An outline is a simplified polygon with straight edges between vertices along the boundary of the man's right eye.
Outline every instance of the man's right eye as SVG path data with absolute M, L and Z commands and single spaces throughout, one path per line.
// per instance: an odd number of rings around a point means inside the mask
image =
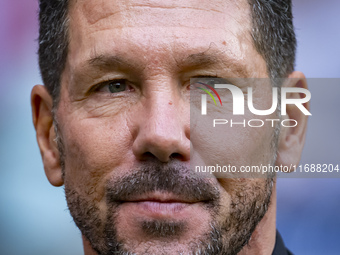
M 126 80 L 109 80 L 111 81 L 104 82 L 99 85 L 98 91 L 101 92 L 116 93 L 123 92 L 127 90 L 131 90 L 131 87 L 127 84 Z

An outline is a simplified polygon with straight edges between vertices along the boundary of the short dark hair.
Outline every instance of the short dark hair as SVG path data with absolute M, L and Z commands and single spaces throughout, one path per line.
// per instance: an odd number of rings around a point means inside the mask
M 293 24 L 292 5 L 291 0 L 248 0 L 251 8 L 252 20 L 252 24 L 253 24 L 251 33 L 256 50 L 260 53 L 266 62 L 269 76 L 272 80 L 277 79 L 284 78 L 289 74 L 294 71 L 295 66 L 296 44 L 296 38 Z
M 268 75 L 272 80 L 278 78 L 283 78 L 293 71 L 295 63 L 296 41 L 292 18 L 292 5 L 291 0 L 247 0 L 250 5 L 252 20 L 252 29 L 251 33 L 256 50 L 260 53 L 266 62 Z M 39 63 L 42 79 L 48 91 L 52 97 L 55 105 L 57 104 L 59 98 L 60 90 L 61 76 L 64 69 L 68 52 L 68 25 L 69 21 L 68 16 L 68 12 L 69 0 L 39 0 L 39 20 L 40 24 L 39 35 Z
M 68 12 L 69 0 L 39 0 L 39 21 L 40 25 L 39 32 L 39 51 L 38 49 L 40 71 L 43 82 L 49 93 L 52 96 L 54 105 L 56 105 L 59 99 L 61 79 L 62 73 L 65 67 L 68 51 L 68 23 L 69 25 Z

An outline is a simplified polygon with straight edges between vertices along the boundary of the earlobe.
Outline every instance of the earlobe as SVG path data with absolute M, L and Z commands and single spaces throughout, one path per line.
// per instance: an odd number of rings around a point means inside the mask
M 37 85 L 33 87 L 31 94 L 31 101 L 33 122 L 36 132 L 37 141 L 39 146 L 43 162 L 46 175 L 51 184 L 55 186 L 59 186 L 63 185 L 62 170 L 60 164 L 59 154 L 56 141 L 55 142 L 56 135 L 54 129 L 53 123 L 52 108 L 53 102 L 51 97 L 44 86 L 40 85 Z
M 296 127 L 281 127 L 281 130 L 279 140 L 277 159 L 276 164 L 285 166 L 296 165 L 299 163 L 303 147 L 304 146 L 307 127 L 308 115 L 305 115 L 297 106 L 293 104 L 288 104 L 286 110 L 287 108 L 287 115 L 281 117 L 283 120 L 286 119 L 288 124 L 290 119 L 292 123 L 285 126 L 293 126 L 297 123 Z M 287 87 L 299 88 L 308 89 L 306 79 L 303 73 L 295 71 L 289 76 L 286 84 L 284 85 Z M 290 93 L 287 98 L 301 99 L 306 95 L 299 93 Z M 310 107 L 308 101 L 302 105 L 309 111 Z

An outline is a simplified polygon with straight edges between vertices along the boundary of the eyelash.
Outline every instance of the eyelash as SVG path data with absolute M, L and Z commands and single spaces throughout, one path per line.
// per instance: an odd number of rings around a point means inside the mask
M 228 81 L 223 78 L 218 76 L 217 77 L 217 73 L 216 76 L 212 75 L 208 75 L 196 76 L 192 77 L 192 79 L 205 79 L 209 80 L 209 79 L 213 80 L 214 79 L 216 81 L 220 81 L 224 83 Z M 194 85 L 192 84 L 190 83 L 190 85 Z M 220 82 L 215 82 L 218 83 Z
M 91 93 L 96 92 L 100 92 L 100 90 L 107 86 L 111 83 L 115 83 L 122 82 L 126 84 L 127 88 L 127 89 L 123 91 L 129 91 L 133 89 L 133 87 L 126 81 L 128 80 L 122 79 L 108 79 L 104 81 L 99 83 L 92 88 L 89 92 Z M 116 94 L 114 93 L 109 93 L 112 94 Z

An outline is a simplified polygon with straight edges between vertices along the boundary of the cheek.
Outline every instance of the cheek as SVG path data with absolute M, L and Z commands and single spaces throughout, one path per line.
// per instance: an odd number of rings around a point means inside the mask
M 263 121 L 270 116 L 261 117 L 247 114 L 243 116 L 231 116 L 230 118 L 226 118 L 229 123 L 222 125 L 217 125 L 213 128 L 213 122 L 214 116 L 207 116 L 205 121 L 202 122 L 195 126 L 194 132 L 191 132 L 191 140 L 192 144 L 191 151 L 192 166 L 216 166 L 216 164 L 223 166 L 227 166 L 229 165 L 238 167 L 255 165 L 270 162 L 273 153 L 271 150 L 273 130 L 270 123 L 266 123 L 263 127 L 256 128 L 247 126 L 248 119 L 262 119 Z M 234 123 L 241 123 L 246 122 L 246 128 L 243 125 L 237 124 L 232 127 L 230 125 L 231 118 Z
M 116 173 L 119 168 L 126 162 L 129 155 L 129 148 L 131 145 L 131 135 L 127 127 L 125 118 L 120 117 L 114 118 L 105 118 L 69 119 L 63 127 L 62 135 L 65 151 L 65 181 L 72 182 L 74 187 L 78 188 L 78 192 L 82 192 L 96 200 L 100 200 L 104 193 L 105 182 L 111 175 Z
M 217 164 L 221 166 L 237 166 L 235 167 L 257 165 L 271 162 L 274 152 L 272 149 L 273 135 L 274 131 L 273 124 L 269 119 L 278 119 L 274 114 L 262 116 L 260 115 L 255 115 L 248 110 L 247 96 L 245 102 L 245 111 L 244 115 L 233 115 L 233 101 L 230 93 L 226 95 L 222 94 L 223 100 L 223 107 L 217 106 L 210 102 L 206 115 L 201 115 L 201 109 L 193 106 L 191 110 L 191 124 L 193 128 L 191 130 L 191 158 L 193 166 L 216 166 Z M 264 86 L 259 87 L 255 86 L 253 90 L 253 104 L 256 109 L 263 110 L 270 109 L 272 104 L 271 93 L 272 85 L 259 84 Z

